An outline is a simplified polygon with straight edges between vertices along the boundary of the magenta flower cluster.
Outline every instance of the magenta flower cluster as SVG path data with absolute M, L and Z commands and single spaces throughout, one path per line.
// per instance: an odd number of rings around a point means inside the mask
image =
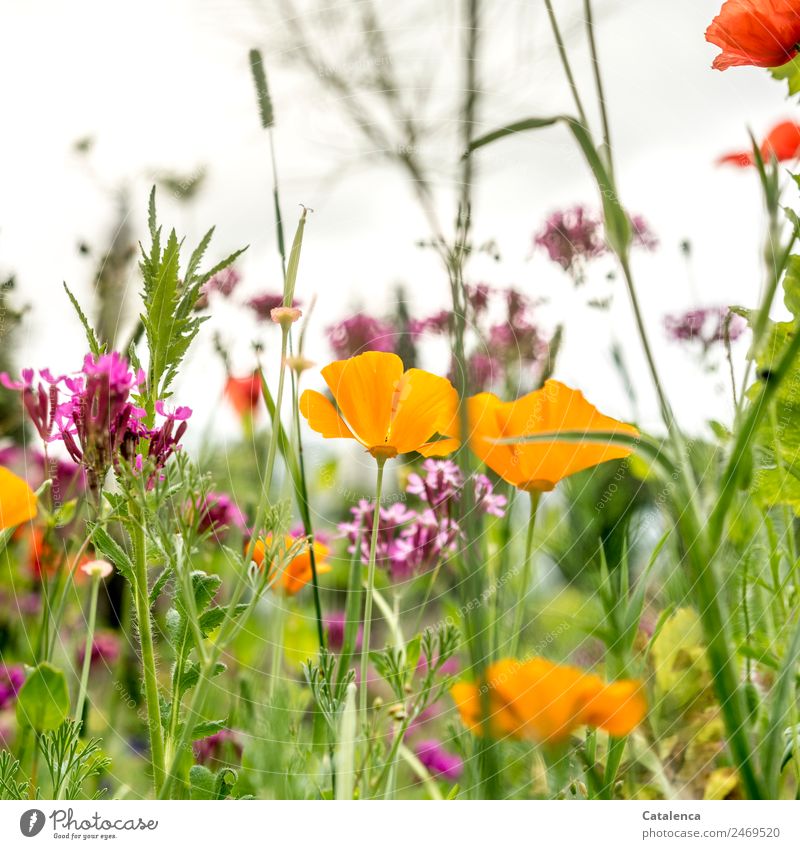
M 329 327 L 327 331 L 329 342 L 337 358 L 344 359 L 369 351 L 388 352 L 395 352 L 396 332 L 392 323 L 360 313 L 355 315 Z
M 608 250 L 603 233 L 603 219 L 601 215 L 590 211 L 583 206 L 579 205 L 566 209 L 553 212 L 546 220 L 541 230 L 533 236 L 534 246 L 544 249 L 551 260 L 573 275 L 578 282 L 582 282 L 586 266 L 590 261 L 606 254 Z M 654 250 L 659 242 L 641 215 L 631 217 L 631 226 L 633 233 L 633 244 L 646 250 Z
M 82 370 L 77 375 L 53 377 L 48 370 L 40 370 L 38 382 L 32 369 L 23 370 L 21 381 L 12 381 L 6 373 L 0 375 L 0 382 L 7 388 L 21 392 L 25 409 L 45 443 L 62 441 L 71 459 L 86 470 L 89 487 L 95 491 L 102 483 L 110 467 L 123 460 L 140 472 L 147 458 L 151 463 L 149 486 L 179 445 L 192 411 L 187 407 L 179 407 L 174 411 L 168 411 L 163 401 L 157 401 L 155 406 L 162 423 L 152 427 L 145 426 L 145 410 L 135 404 L 132 393 L 145 384 L 144 371 L 133 372 L 125 358 L 114 352 L 107 354 L 85 356 Z M 147 440 L 147 457 L 142 456 L 139 449 L 143 439 Z
M 672 340 L 678 342 L 700 343 L 704 353 L 715 345 L 725 341 L 726 337 L 731 341 L 738 339 L 744 332 L 747 326 L 745 319 L 723 306 L 716 306 L 690 310 L 684 313 L 668 315 L 663 319 L 668 337 Z
M 453 461 L 428 459 L 423 464 L 424 475 L 414 474 L 409 476 L 406 493 L 417 497 L 423 506 L 417 511 L 400 502 L 380 507 L 376 551 L 376 563 L 388 572 L 393 581 L 402 582 L 432 568 L 455 549 L 460 530 L 453 516 L 455 503 L 461 499 L 465 480 L 458 466 Z M 357 507 L 351 508 L 352 521 L 340 524 L 339 529 L 349 542 L 348 552 L 354 553 L 360 539 L 361 559 L 368 563 L 375 506 L 374 502 L 362 498 Z M 506 505 L 506 496 L 495 494 L 491 482 L 483 475 L 477 475 L 473 480 L 475 508 L 488 515 L 502 516 Z
M 218 540 L 224 539 L 230 529 L 235 528 L 243 532 L 247 529 L 246 518 L 231 496 L 225 493 L 212 491 L 197 500 L 193 506 L 196 517 L 199 533 L 209 532 Z
M 211 294 L 217 294 L 224 298 L 229 298 L 241 281 L 242 277 L 240 272 L 234 266 L 229 266 L 219 272 L 209 279 L 201 288 L 195 307 L 196 310 L 202 310 L 208 308 Z
M 4 709 L 11 706 L 15 703 L 17 695 L 25 679 L 24 667 L 21 665 L 15 665 L 9 666 L 1 663 L 0 668 L 0 710 Z
M 271 322 L 271 314 L 272 310 L 284 306 L 284 296 L 282 292 L 280 293 L 265 293 L 252 297 L 245 303 L 255 314 L 258 321 Z M 302 304 L 300 301 L 294 300 L 291 306 L 298 307 Z

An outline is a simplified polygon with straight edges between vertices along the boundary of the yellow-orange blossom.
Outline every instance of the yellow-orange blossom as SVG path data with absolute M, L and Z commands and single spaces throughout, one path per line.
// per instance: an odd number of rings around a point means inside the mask
M 497 738 L 510 737 L 538 742 L 556 743 L 568 737 L 572 731 L 583 725 L 598 727 L 613 736 L 623 736 L 631 732 L 643 719 L 647 707 L 640 682 L 628 680 L 607 684 L 597 675 L 587 674 L 576 668 L 554 664 L 540 656 L 523 662 L 507 658 L 490 665 L 486 672 L 490 734 Z M 465 725 L 477 734 L 481 734 L 481 692 L 475 683 L 460 682 L 454 686 L 451 692 Z
M 34 518 L 37 513 L 37 502 L 36 497 L 27 482 L 20 478 L 4 467 L 0 467 L 0 530 L 15 527 Z
M 389 459 L 414 450 L 426 456 L 445 456 L 458 446 L 458 440 L 453 438 L 431 441 L 436 434 L 452 437 L 457 400 L 455 389 L 447 379 L 419 369 L 404 370 L 402 360 L 396 354 L 381 352 L 368 352 L 352 358 L 331 363 L 322 369 L 321 373 L 336 402 L 336 407 L 318 391 L 306 390 L 300 398 L 300 410 L 311 428 L 326 438 L 349 438 L 357 440 L 377 459 Z

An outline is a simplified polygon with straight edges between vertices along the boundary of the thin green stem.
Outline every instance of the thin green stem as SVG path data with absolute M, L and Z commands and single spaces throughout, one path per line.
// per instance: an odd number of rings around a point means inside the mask
M 584 12 L 587 34 L 589 43 L 598 102 L 602 125 L 603 140 L 606 151 L 606 157 L 609 173 L 613 180 L 613 159 L 611 147 L 610 132 L 605 95 L 595 37 L 591 0 L 584 0 Z
M 588 123 L 587 118 L 579 93 L 578 88 L 571 67 L 561 32 L 552 5 L 551 0 L 544 0 L 551 26 L 558 50 L 559 55 L 563 69 L 567 78 L 579 118 L 584 127 L 588 128 Z
M 386 462 L 385 458 L 377 458 L 377 472 L 373 522 L 368 567 L 364 616 L 362 649 L 360 667 L 359 713 L 362 726 L 366 731 L 367 725 L 367 712 L 368 690 L 367 682 L 373 605 L 373 595 L 375 582 L 376 556 L 379 527 L 384 468 Z
M 135 572 L 133 590 L 137 622 L 140 638 L 145 689 L 145 697 L 155 793 L 158 798 L 165 776 L 165 754 L 162 734 L 159 693 L 149 601 L 147 566 L 146 535 L 141 515 L 134 518 L 131 535 L 133 547 Z
M 530 510 L 528 519 L 519 598 L 516 603 L 509 655 L 511 657 L 516 657 L 521 635 L 524 625 L 523 621 L 526 608 L 527 595 L 530 588 L 532 573 L 532 557 L 534 533 L 538 508 L 541 496 L 540 491 L 530 492 Z
M 281 671 L 281 662 L 283 655 L 284 625 L 285 615 L 284 599 L 276 596 L 277 602 L 275 606 L 273 642 L 271 655 L 270 670 L 269 699 L 271 703 L 274 699 L 277 682 L 280 677 Z
M 91 579 L 88 624 L 84 649 L 84 655 L 79 690 L 75 710 L 75 722 L 82 721 L 84 707 L 88 686 L 89 673 L 91 665 L 92 652 L 96 622 L 96 612 L 101 578 L 99 574 L 93 574 Z

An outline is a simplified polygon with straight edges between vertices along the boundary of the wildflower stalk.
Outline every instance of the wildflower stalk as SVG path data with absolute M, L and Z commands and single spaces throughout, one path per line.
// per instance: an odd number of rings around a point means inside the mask
M 368 565 L 364 614 L 362 649 L 361 656 L 360 673 L 359 713 L 365 733 L 368 726 L 367 709 L 368 690 L 367 681 L 373 605 L 373 596 L 375 580 L 377 543 L 378 538 L 383 480 L 386 458 L 378 457 L 377 462 L 376 490 L 374 508 L 373 522 Z
M 509 655 L 515 657 L 518 649 L 521 635 L 524 625 L 523 620 L 526 607 L 525 604 L 531 581 L 533 540 L 538 508 L 541 497 L 540 491 L 530 492 L 530 509 L 527 527 L 522 573 L 520 596 L 516 603 Z
M 273 701 L 277 682 L 281 671 L 281 662 L 283 654 L 283 641 L 284 631 L 285 609 L 282 599 L 278 599 L 279 603 L 275 605 L 273 641 L 271 657 L 270 670 L 269 699 Z
M 150 611 L 148 586 L 146 537 L 142 515 L 133 516 L 131 531 L 131 540 L 133 548 L 134 578 L 133 593 L 141 647 L 147 717 L 155 793 L 158 798 L 165 778 L 165 753 L 161 722 L 159 692 Z
M 571 67 L 561 32 L 552 5 L 551 0 L 544 0 L 556 44 L 563 69 L 569 85 L 579 118 L 584 127 L 588 128 L 588 124 L 587 117 L 580 96 L 579 92 Z
M 613 180 L 613 160 L 610 137 L 610 128 L 607 113 L 604 89 L 595 37 L 591 0 L 584 0 L 584 15 L 589 45 L 601 119 L 603 140 L 609 172 Z
M 96 613 L 101 577 L 99 573 L 93 573 L 91 579 L 88 624 L 84 649 L 84 655 L 79 689 L 74 716 L 76 722 L 82 721 L 84 707 L 88 686 L 88 682 L 92 656 L 92 652 L 96 622 Z
M 336 753 L 336 773 L 337 777 L 336 796 L 337 800 L 349 801 L 353 799 L 354 789 L 355 763 L 355 745 L 357 733 L 356 692 L 356 683 L 351 681 L 347 686 L 344 706 L 340 722 L 338 745 Z

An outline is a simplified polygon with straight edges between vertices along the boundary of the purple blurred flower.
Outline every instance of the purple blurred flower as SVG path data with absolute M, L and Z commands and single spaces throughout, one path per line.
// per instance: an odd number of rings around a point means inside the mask
M 409 323 L 409 332 L 416 337 L 426 332 L 443 335 L 449 333 L 451 322 L 452 312 L 448 310 L 443 310 L 425 319 L 412 319 Z
M 210 278 L 201 288 L 195 307 L 197 311 L 208 307 L 210 295 L 214 292 L 219 293 L 223 298 L 228 298 L 241 281 L 241 274 L 235 267 L 229 266 Z
M 238 758 L 242 752 L 242 746 L 235 732 L 229 729 L 223 729 L 201 740 L 194 741 L 193 750 L 196 761 L 200 764 L 207 764 L 214 761 L 219 761 L 226 745 L 230 745 Z
M 463 475 L 457 465 L 452 460 L 442 460 L 428 459 L 423 462 L 422 467 L 425 473 L 424 477 L 414 473 L 410 474 L 407 479 L 406 492 L 415 495 L 434 508 L 438 508 L 446 502 L 456 497 L 463 484 Z
M 730 311 L 727 307 L 720 306 L 694 309 L 680 314 L 667 315 L 664 320 L 665 328 L 669 338 L 677 342 L 699 342 L 706 353 L 715 343 L 724 342 L 726 335 L 732 341 L 738 339 L 746 329 L 746 321 L 740 316 Z
M 415 473 L 409 475 L 406 488 L 407 493 L 415 495 L 438 512 L 445 510 L 449 513 L 451 501 L 460 499 L 462 488 L 464 484 L 462 472 L 452 460 L 441 460 L 429 458 L 423 462 L 422 468 L 425 473 L 424 477 Z M 507 500 L 505 496 L 494 494 L 492 482 L 484 475 L 480 473 L 474 477 L 475 504 L 483 513 L 502 517 Z
M 343 647 L 346 622 L 346 614 L 343 610 L 327 612 L 324 617 L 324 623 L 327 634 L 328 648 L 334 651 L 339 651 Z M 356 640 L 356 649 L 360 650 L 363 643 L 363 628 L 359 623 Z
M 645 220 L 642 215 L 635 215 L 631 217 L 631 225 L 633 233 L 633 244 L 646 250 L 652 251 L 657 249 L 659 242 L 657 238 Z
M 606 249 L 602 232 L 602 221 L 600 217 L 589 212 L 582 206 L 578 205 L 569 209 L 554 212 L 547 219 L 542 229 L 534 236 L 534 244 L 545 249 L 550 259 L 559 264 L 565 271 L 573 271 L 584 263 L 603 254 Z
M 9 666 L 3 663 L 0 667 L 0 710 L 4 709 L 14 704 L 18 693 L 25 679 L 24 667 L 20 665 Z
M 367 351 L 394 352 L 396 348 L 394 342 L 396 334 L 393 325 L 383 320 L 359 313 L 334 325 L 330 326 L 327 330 L 329 342 L 337 358 L 345 359 Z
M 400 503 L 395 503 L 387 507 L 380 508 L 376 550 L 376 564 L 392 573 L 395 559 L 403 554 L 398 548 L 401 530 L 409 525 L 416 517 L 416 513 Z M 369 562 L 370 543 L 374 517 L 374 502 L 361 498 L 357 507 L 350 508 L 353 520 L 339 525 L 339 530 L 349 540 L 348 552 L 355 553 L 357 544 L 360 537 L 361 557 L 363 562 Z
M 417 514 L 412 522 L 402 530 L 396 540 L 391 559 L 391 578 L 396 581 L 403 581 L 435 567 L 441 558 L 454 550 L 459 531 L 457 523 L 453 519 L 439 517 L 434 511 L 429 509 Z
M 500 364 L 490 355 L 483 353 L 473 353 L 468 360 L 468 367 L 470 383 L 474 390 L 479 392 L 489 389 L 502 375 L 504 370 Z
M 222 538 L 230 528 L 236 528 L 244 532 L 247 527 L 245 516 L 230 496 L 225 493 L 212 491 L 207 493 L 205 497 L 197 501 L 194 506 L 198 516 L 198 529 L 202 534 L 209 530 L 216 538 Z
M 251 298 L 245 303 L 255 312 L 257 318 L 261 321 L 272 322 L 271 315 L 272 310 L 283 306 L 284 297 L 282 293 L 265 293 Z M 300 306 L 300 301 L 294 300 L 291 306 L 296 307 Z
M 457 755 L 449 752 L 436 740 L 431 739 L 418 742 L 415 747 L 416 755 L 429 772 L 436 776 L 452 782 L 458 781 L 463 773 L 463 760 Z
M 116 662 L 119 656 L 120 650 L 120 642 L 118 636 L 112 632 L 104 631 L 95 633 L 91 650 L 90 667 L 96 667 L 109 666 Z M 85 655 L 85 643 L 82 642 L 78 650 L 78 667 L 82 667 Z
M 564 270 L 573 274 L 577 282 L 582 282 L 585 265 L 590 261 L 607 253 L 608 249 L 604 237 L 602 216 L 591 212 L 580 204 L 568 209 L 554 212 L 547 219 L 543 227 L 534 237 L 534 245 L 546 250 L 550 259 L 559 264 Z M 649 226 L 641 215 L 631 216 L 632 241 L 633 245 L 648 250 L 654 250 L 658 245 L 658 241 Z

